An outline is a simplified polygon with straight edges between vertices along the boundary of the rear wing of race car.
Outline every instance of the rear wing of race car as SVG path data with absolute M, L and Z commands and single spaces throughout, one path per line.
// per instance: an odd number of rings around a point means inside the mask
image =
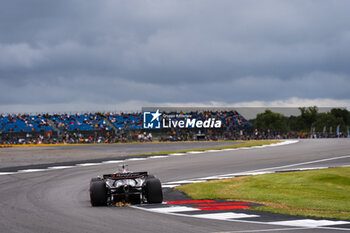
M 149 174 L 146 172 L 128 172 L 126 173 L 120 173 L 108 174 L 104 174 L 103 177 L 105 179 L 113 179 L 117 180 L 122 179 L 133 179 L 147 176 Z

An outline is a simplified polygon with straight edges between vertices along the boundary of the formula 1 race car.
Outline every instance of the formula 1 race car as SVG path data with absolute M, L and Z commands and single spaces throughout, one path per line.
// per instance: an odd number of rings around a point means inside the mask
M 146 172 L 131 172 L 126 170 L 124 164 L 121 171 L 111 174 L 106 174 L 102 177 L 92 178 L 90 182 L 90 201 L 92 206 L 103 206 L 112 205 L 118 202 L 124 202 L 136 204 L 145 203 L 162 203 L 163 197 L 162 189 L 160 180 L 154 176 L 150 175 Z

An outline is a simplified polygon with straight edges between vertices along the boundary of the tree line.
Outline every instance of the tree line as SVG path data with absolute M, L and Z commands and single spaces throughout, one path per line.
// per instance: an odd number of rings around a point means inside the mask
M 300 115 L 287 117 L 280 113 L 273 112 L 270 110 L 266 110 L 265 112 L 257 114 L 257 117 L 252 122 L 257 132 L 261 134 L 271 135 L 292 133 L 301 132 L 309 134 L 318 134 L 326 137 L 334 135 L 339 136 L 349 135 L 350 117 L 350 113 L 347 109 L 335 108 L 328 112 L 324 112 L 320 113 L 317 106 L 313 106 L 311 107 L 299 107 Z

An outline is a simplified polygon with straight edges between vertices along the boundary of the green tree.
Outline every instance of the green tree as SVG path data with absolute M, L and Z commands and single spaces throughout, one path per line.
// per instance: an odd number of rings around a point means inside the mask
M 316 131 L 321 132 L 323 132 L 324 127 L 326 127 L 328 132 L 328 130 L 331 126 L 334 129 L 336 129 L 337 125 L 341 125 L 344 124 L 342 119 L 341 118 L 337 118 L 332 114 L 329 112 L 325 113 L 319 113 L 317 119 L 314 123 L 314 125 L 316 129 Z
M 339 120 L 342 120 L 344 125 L 349 126 L 350 124 L 350 112 L 348 110 L 339 108 L 333 108 L 332 110 L 331 108 L 331 113 L 333 116 Z
M 303 129 L 307 130 L 311 130 L 309 129 L 314 125 L 312 124 L 316 121 L 318 114 L 318 110 L 317 106 L 313 106 L 311 107 L 306 108 L 304 107 L 300 107 L 299 110 L 301 111 L 301 115 L 300 115 L 302 123 L 303 124 L 305 128 Z
M 291 130 L 296 131 L 301 131 L 307 128 L 306 124 L 301 117 L 302 116 L 290 116 L 288 120 L 288 125 Z
M 269 130 L 281 133 L 284 133 L 288 131 L 287 122 L 286 124 L 287 119 L 285 116 L 279 113 L 272 112 L 271 110 L 267 110 L 263 113 L 257 114 L 257 116 L 255 122 L 255 128 L 256 128 L 260 131 L 265 131 L 265 132 Z

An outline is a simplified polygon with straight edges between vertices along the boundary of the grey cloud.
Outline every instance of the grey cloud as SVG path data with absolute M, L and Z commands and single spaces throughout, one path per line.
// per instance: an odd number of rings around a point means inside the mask
M 93 103 L 120 103 L 124 101 L 173 102 L 209 101 L 238 102 L 260 100 L 269 101 L 294 97 L 312 98 L 349 99 L 350 49 L 350 3 L 346 1 L 178 1 L 43 1 L 5 1 L 0 9 L 0 104 L 14 104 L 35 103 L 39 104 L 80 102 Z

